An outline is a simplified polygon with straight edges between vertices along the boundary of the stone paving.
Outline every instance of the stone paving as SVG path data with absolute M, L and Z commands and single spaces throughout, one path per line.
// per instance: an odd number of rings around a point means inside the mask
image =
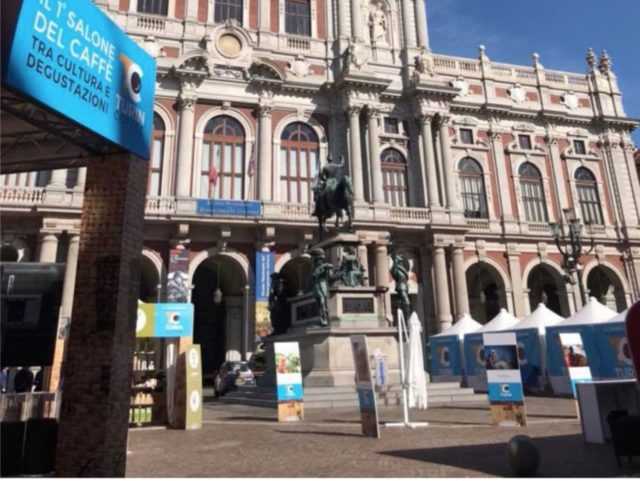
M 280 424 L 275 421 L 275 410 L 270 409 L 208 403 L 205 407 L 205 425 L 201 431 L 145 430 L 130 430 L 127 476 L 288 477 L 430 477 L 509 476 L 505 444 L 515 434 L 525 434 L 532 437 L 541 454 L 540 475 L 548 477 L 587 477 L 640 476 L 640 459 L 621 468 L 617 467 L 611 446 L 590 445 L 583 442 L 580 425 L 576 418 L 574 400 L 529 397 L 527 404 L 529 426 L 525 428 L 500 428 L 491 426 L 488 406 L 474 405 L 434 408 L 424 412 L 412 412 L 412 420 L 429 421 L 430 427 L 411 430 L 400 428 L 383 428 L 381 440 L 361 437 L 358 412 L 354 410 L 307 410 L 304 422 L 297 424 Z M 381 421 L 400 421 L 401 409 L 384 408 L 381 413 Z

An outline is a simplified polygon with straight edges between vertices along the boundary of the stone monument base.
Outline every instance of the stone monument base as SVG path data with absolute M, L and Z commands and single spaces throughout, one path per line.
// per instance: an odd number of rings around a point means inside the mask
M 370 356 L 379 351 L 384 357 L 387 370 L 386 384 L 396 384 L 400 383 L 398 345 L 395 328 L 387 327 L 355 328 L 330 326 L 332 327 L 311 327 L 295 329 L 286 334 L 272 337 L 265 339 L 265 347 L 267 358 L 267 368 L 260 384 L 267 386 L 275 386 L 275 369 L 273 343 L 278 342 L 298 342 L 300 348 L 304 387 L 338 387 L 351 386 L 355 387 L 355 370 L 351 345 L 350 337 L 354 335 L 367 335 Z

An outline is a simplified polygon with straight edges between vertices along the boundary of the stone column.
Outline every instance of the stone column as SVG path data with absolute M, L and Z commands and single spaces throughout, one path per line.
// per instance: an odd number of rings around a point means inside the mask
M 438 181 L 438 174 L 436 166 L 436 158 L 434 150 L 434 146 L 432 128 L 433 116 L 429 115 L 423 115 L 418 118 L 421 128 L 421 137 L 423 148 L 423 153 L 425 157 L 424 162 L 426 163 L 427 173 L 428 203 L 430 208 L 441 208 L 439 196 Z
M 178 101 L 178 105 L 180 112 L 180 124 L 177 155 L 176 188 L 176 196 L 179 198 L 187 198 L 191 197 L 191 181 L 193 149 L 196 97 L 193 94 L 181 93 Z
M 272 2 L 267 1 L 263 1 L 258 3 L 259 7 L 259 30 L 264 31 L 270 31 L 271 25 L 270 19 L 271 11 L 270 7 Z
M 86 182 L 87 168 L 85 167 L 81 167 L 80 169 L 79 167 L 77 182 L 76 189 L 79 191 L 83 192 L 85 188 Z
M 337 1 L 338 11 L 338 37 L 341 38 L 345 37 L 347 38 L 349 37 L 348 26 L 348 19 L 349 13 L 348 6 L 348 2 L 344 1 Z M 269 3 L 268 1 L 264 3 Z
M 412 0 L 402 0 L 403 6 L 403 27 L 405 35 L 405 48 L 416 48 L 416 31 L 413 24 L 411 20 L 412 16 Z
M 452 162 L 452 157 L 450 147 L 450 143 L 449 124 L 450 118 L 446 117 L 441 117 L 440 124 L 440 136 L 439 134 L 442 154 L 442 171 L 445 183 L 446 205 L 449 210 L 458 210 L 459 201 L 456 195 L 454 169 Z
M 448 328 L 452 325 L 452 319 L 450 301 L 448 276 L 447 271 L 445 247 L 442 245 L 435 245 L 433 249 L 433 257 L 435 274 L 436 290 L 437 316 L 437 320 L 439 324 L 438 332 L 441 332 Z
M 498 179 L 508 180 L 510 186 L 511 180 L 507 172 L 506 163 L 504 155 L 504 148 L 501 141 L 501 135 L 496 132 L 491 132 L 490 135 L 492 153 L 496 166 L 496 175 Z M 504 188 L 498 188 L 497 195 L 501 209 L 503 220 L 509 222 L 514 221 L 512 201 L 509 189 L 505 184 Z
M 59 387 L 65 344 L 66 333 L 70 325 L 76 280 L 80 238 L 79 234 L 74 234 L 70 237 L 66 262 L 60 312 L 56 339 L 52 364 L 48 379 L 46 381 L 49 391 L 56 391 Z
M 361 6 L 361 0 L 351 0 L 351 13 L 352 33 L 352 37 L 354 41 L 364 41 L 363 32 L 363 24 Z
M 372 199 L 374 204 L 383 204 L 385 201 L 383 187 L 383 178 L 381 166 L 380 151 L 379 122 L 379 111 L 368 107 L 367 111 L 370 160 L 369 165 L 372 176 Z
M 352 106 L 348 108 L 349 120 L 350 163 L 350 170 L 353 182 L 354 190 L 354 202 L 364 202 L 364 190 L 361 145 L 360 126 L 360 118 L 361 108 L 356 106 Z
M 47 187 L 53 187 L 64 188 L 66 187 L 67 169 L 56 169 L 51 172 L 50 182 Z
M 57 234 L 49 233 L 44 233 L 41 237 L 40 241 L 39 254 L 39 263 L 55 263 L 57 258 L 58 240 Z
M 636 286 L 636 292 L 635 299 L 636 301 L 640 300 L 640 248 L 630 248 L 630 262 L 632 269 L 630 270 L 631 274 L 630 276 L 634 278 L 631 283 Z
M 144 209 L 148 170 L 148 163 L 129 155 L 119 154 L 95 161 L 88 169 L 86 189 L 82 213 L 78 265 L 72 315 L 73 321 L 69 330 L 62 374 L 63 391 L 60 411 L 55 470 L 57 475 L 63 477 L 124 477 L 126 467 L 128 424 L 131 387 L 130 382 L 135 334 L 135 323 L 140 275 L 140 254 L 143 247 Z
M 272 200 L 271 190 L 272 176 L 272 139 L 273 135 L 272 130 L 272 107 L 269 105 L 261 105 L 258 110 L 259 116 L 259 165 L 258 169 L 259 181 L 259 200 L 264 201 L 268 201 Z
M 415 0 L 416 10 L 416 20 L 418 35 L 418 46 L 430 50 L 428 31 L 428 24 L 425 0 Z
M 468 291 L 464 261 L 464 242 L 454 244 L 452 251 L 453 270 L 455 294 L 456 306 L 456 315 L 458 319 L 465 314 L 470 314 Z
M 358 259 L 364 269 L 364 285 L 369 287 L 370 283 L 369 267 L 368 256 L 368 251 L 367 246 L 363 244 L 358 244 L 357 251 Z
M 385 317 L 389 320 L 393 319 L 393 316 L 391 302 L 391 292 L 388 291 L 389 285 L 390 268 L 389 264 L 388 249 L 386 245 L 379 244 L 375 246 L 375 287 L 388 290 L 384 296 L 385 301 L 384 303 Z
M 528 302 L 528 295 L 525 297 L 520 260 L 520 251 L 517 244 L 507 244 L 507 253 L 510 276 L 511 280 L 514 309 L 514 316 L 521 319 L 528 315 L 526 305 Z

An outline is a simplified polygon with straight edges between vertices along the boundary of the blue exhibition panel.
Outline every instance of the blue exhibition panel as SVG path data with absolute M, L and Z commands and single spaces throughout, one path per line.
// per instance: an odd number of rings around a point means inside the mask
M 144 159 L 149 159 L 156 80 L 156 62 L 148 53 L 129 37 L 92 1 L 24 0 L 4 0 L 5 4 L 3 11 L 15 19 L 15 31 L 3 33 L 11 40 L 3 48 L 2 80 L 3 84 L 109 141 Z
M 464 354 L 464 367 L 468 385 L 476 391 L 483 392 L 487 392 L 487 382 L 484 356 L 483 333 L 472 333 L 465 335 L 463 344 Z
M 457 335 L 453 336 L 434 336 L 429 339 L 431 358 L 431 375 L 435 378 L 449 376 L 462 376 L 464 372 L 462 361 L 461 344 Z
M 537 388 L 541 385 L 540 381 L 544 375 L 541 348 L 541 340 L 538 328 L 515 330 L 517 341 L 519 362 L 523 385 L 527 388 Z
M 592 326 L 593 330 L 599 358 L 599 371 L 593 375 L 600 379 L 633 379 L 635 375 L 631 353 L 626 334 L 626 327 L 624 322 L 618 322 L 614 323 L 606 323 Z
M 595 325 L 579 324 L 580 325 L 554 326 L 547 328 L 546 333 L 546 345 L 547 369 L 550 377 L 567 377 L 567 371 L 563 358 L 563 354 L 559 336 L 560 333 L 577 333 L 581 334 L 589 365 L 593 378 L 599 377 L 600 367 L 600 358 L 596 336 Z

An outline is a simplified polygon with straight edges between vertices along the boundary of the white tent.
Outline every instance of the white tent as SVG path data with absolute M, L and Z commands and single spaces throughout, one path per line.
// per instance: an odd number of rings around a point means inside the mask
M 482 328 L 482 325 L 474 320 L 469 314 L 465 314 L 452 326 L 441 333 L 430 337 L 431 355 L 431 375 L 434 382 L 465 382 L 465 372 L 464 351 L 462 343 L 465 334 L 475 332 Z
M 520 321 L 506 310 L 507 309 L 502 308 L 498 315 L 476 332 L 474 333 L 484 333 L 501 331 L 508 330 L 514 327 L 514 326 Z
M 463 339 L 464 335 L 470 333 L 477 331 L 483 327 L 481 324 L 476 321 L 468 314 L 464 314 L 457 322 L 443 332 L 431 337 L 436 337 L 455 336 L 459 338 L 459 339 Z
M 533 312 L 513 327 L 513 330 L 534 329 L 538 329 L 539 334 L 544 334 L 545 328 L 559 323 L 565 321 L 565 319 L 546 307 L 543 303 L 540 303 L 534 312 Z
M 560 323 L 565 319 L 548 308 L 541 302 L 533 312 L 513 327 L 517 337 L 523 382 L 527 388 L 534 390 L 544 390 L 547 380 L 546 371 L 546 328 Z
M 606 321 L 604 322 L 607 323 L 624 323 L 626 322 L 627 314 L 628 314 L 630 309 L 628 309 Z
M 594 324 L 609 321 L 619 313 L 610 309 L 602 304 L 595 298 L 591 297 L 585 306 L 570 317 L 560 323 L 557 324 L 557 326 Z

